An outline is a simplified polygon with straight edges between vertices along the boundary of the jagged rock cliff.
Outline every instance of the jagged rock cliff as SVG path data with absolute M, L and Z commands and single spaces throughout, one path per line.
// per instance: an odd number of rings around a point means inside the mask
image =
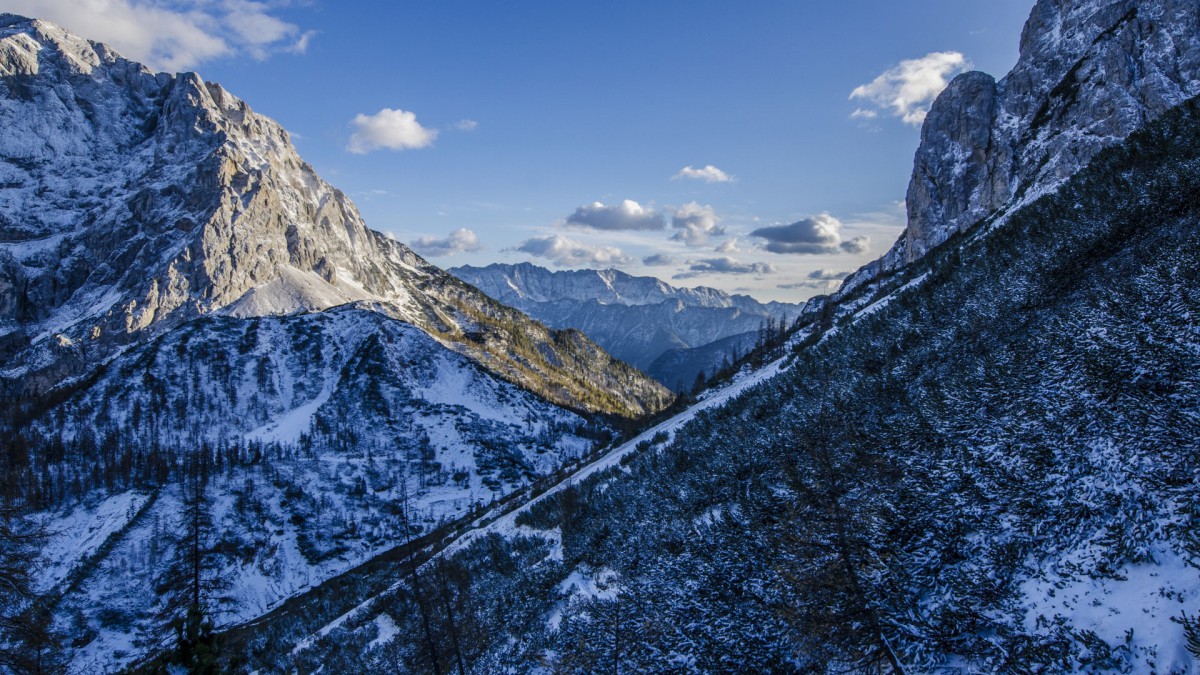
M 1101 149 L 1123 139 L 1169 109 L 1200 92 L 1200 6 L 1192 0 L 1039 0 L 1023 30 L 1018 65 L 1000 82 L 981 72 L 960 75 L 935 102 L 924 124 L 907 197 L 909 228 L 882 265 L 887 270 L 914 260 L 950 237 L 1008 204 L 1050 191 L 1081 169 Z

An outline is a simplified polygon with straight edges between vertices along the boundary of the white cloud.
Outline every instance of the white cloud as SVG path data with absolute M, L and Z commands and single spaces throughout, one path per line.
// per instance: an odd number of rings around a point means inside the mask
M 479 123 L 477 121 L 470 119 L 462 119 L 454 124 L 452 128 L 457 131 L 471 132 L 477 129 Z
M 7 0 L 4 11 L 49 20 L 87 38 L 109 44 L 125 56 L 157 70 L 176 72 L 192 69 L 209 60 L 242 54 L 261 60 L 279 52 L 303 53 L 315 33 L 303 31 L 296 25 L 281 19 L 274 14 L 285 2 L 263 2 L 251 0 L 92 0 Z
M 459 228 L 443 238 L 429 237 L 422 237 L 412 242 L 412 248 L 422 255 L 433 257 L 452 255 L 457 253 L 478 251 L 482 248 L 475 232 L 466 228 Z
M 607 206 L 600 202 L 578 207 L 567 219 L 566 224 L 599 230 L 660 230 L 665 226 L 665 220 L 662 215 L 632 200 L 627 199 L 616 205 Z
M 878 117 L 878 112 L 874 110 L 858 108 L 851 113 L 851 119 L 861 119 L 870 120 Z
M 546 259 L 561 267 L 599 267 L 631 264 L 634 260 L 615 247 L 589 244 L 572 240 L 557 234 L 527 240 L 518 245 L 515 250 Z
M 877 77 L 872 82 L 856 87 L 850 95 L 850 100 L 861 99 L 879 108 L 888 110 L 908 124 L 919 125 L 923 122 L 932 102 L 947 86 L 952 77 L 971 68 L 969 61 L 960 52 L 934 52 L 918 59 L 905 60 Z M 851 115 L 856 118 L 870 118 L 872 110 L 860 108 Z
M 689 165 L 680 170 L 671 180 L 687 179 L 700 180 L 710 183 L 725 183 L 736 182 L 736 178 L 728 174 L 715 166 L 710 164 L 700 169 L 697 169 Z
M 685 279 L 707 274 L 755 275 L 760 276 L 774 273 L 777 269 L 773 264 L 759 262 L 751 263 L 743 263 L 731 257 L 725 256 L 723 257 L 688 261 L 688 267 L 687 271 L 674 275 L 673 279 Z
M 714 251 L 720 253 L 735 253 L 743 251 L 738 245 L 738 241 L 737 237 L 730 239 L 723 242 L 714 248 Z
M 437 130 L 425 128 L 419 124 L 414 113 L 405 110 L 385 108 L 373 115 L 357 114 L 352 123 L 356 129 L 349 139 L 347 150 L 354 154 L 363 154 L 382 148 L 397 150 L 424 148 L 432 144 L 438 134 Z
M 689 246 L 696 247 L 706 245 L 710 236 L 719 236 L 724 234 L 725 229 L 718 227 L 719 218 L 711 206 L 702 206 L 695 202 L 680 207 L 672 217 L 672 227 L 679 230 L 671 239 L 680 241 Z
M 827 212 L 786 225 L 778 225 L 755 229 L 750 235 L 767 240 L 765 248 L 771 252 L 781 254 L 832 254 L 841 251 L 852 253 L 865 253 L 869 244 L 869 238 L 864 236 L 856 237 L 848 241 L 842 241 L 840 232 L 842 223 Z

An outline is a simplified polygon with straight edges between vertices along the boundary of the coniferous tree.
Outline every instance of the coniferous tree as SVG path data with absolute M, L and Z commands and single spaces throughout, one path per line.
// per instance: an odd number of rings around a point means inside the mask
M 38 546 L 45 538 L 45 533 L 27 518 L 20 517 L 13 510 L 2 510 L 0 514 L 0 671 L 9 670 L 15 673 L 48 674 L 65 672 L 66 666 L 58 645 L 58 635 L 52 630 L 52 616 L 47 599 L 38 595 L 33 588 L 33 574 L 38 562 Z

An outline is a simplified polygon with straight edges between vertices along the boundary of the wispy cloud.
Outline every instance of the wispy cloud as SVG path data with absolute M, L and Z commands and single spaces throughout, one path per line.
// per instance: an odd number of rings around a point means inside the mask
M 354 154 L 364 154 L 379 149 L 403 150 L 424 148 L 432 144 L 439 134 L 437 130 L 423 127 L 417 120 L 415 113 L 398 109 L 385 108 L 372 115 L 358 114 L 351 123 L 355 129 L 349 140 L 346 150 Z
M 580 206 L 566 220 L 567 225 L 599 230 L 615 231 L 620 230 L 661 230 L 665 225 L 665 217 L 650 208 L 645 207 L 635 201 L 626 199 L 619 204 L 607 205 L 597 201 L 589 205 Z
M 427 236 L 419 238 L 412 242 L 411 247 L 420 254 L 431 257 L 438 257 L 451 255 L 459 253 L 476 251 L 482 248 L 475 232 L 466 228 L 460 228 L 441 238 Z
M 948 85 L 950 78 L 971 68 L 970 62 L 960 52 L 936 52 L 917 59 L 905 60 L 881 74 L 869 83 L 858 86 L 850 95 L 850 100 L 860 100 L 879 109 L 886 110 L 907 124 L 919 125 L 923 122 L 932 102 Z M 857 119 L 870 119 L 876 111 L 868 108 L 858 108 L 851 116 Z
M 549 260 L 559 267 L 599 267 L 631 264 L 634 260 L 615 247 L 589 244 L 573 240 L 561 235 L 556 234 L 526 240 L 517 246 L 514 250 Z
M 708 274 L 752 275 L 761 276 L 774 273 L 777 269 L 773 264 L 759 262 L 749 263 L 741 262 L 731 257 L 726 256 L 722 257 L 688 261 L 688 269 L 672 277 L 676 279 L 686 279 Z
M 721 243 L 714 248 L 714 251 L 720 253 L 734 253 L 741 252 L 742 249 L 738 246 L 738 239 L 735 237 Z
M 451 128 L 457 131 L 469 132 L 478 129 L 479 124 L 476 120 L 468 119 L 462 119 L 454 124 Z
M 700 180 L 710 183 L 727 183 L 736 182 L 736 178 L 713 165 L 709 164 L 702 168 L 697 169 L 689 165 L 680 170 L 677 174 L 672 177 L 672 180 L 679 180 L 683 179 Z
M 7 0 L 4 11 L 46 19 L 91 39 L 107 43 L 127 57 L 145 64 L 154 69 L 175 72 L 193 69 L 203 63 L 217 58 L 244 55 L 261 61 L 276 53 L 304 53 L 315 34 L 278 17 L 278 10 L 287 5 L 284 1 L 227 0 L 53 0 Z
M 840 232 L 842 223 L 827 212 L 786 225 L 778 225 L 755 229 L 750 235 L 766 240 L 766 249 L 771 252 L 781 254 L 833 254 L 842 251 L 850 253 L 864 253 L 869 245 L 869 237 L 861 236 L 843 242 Z

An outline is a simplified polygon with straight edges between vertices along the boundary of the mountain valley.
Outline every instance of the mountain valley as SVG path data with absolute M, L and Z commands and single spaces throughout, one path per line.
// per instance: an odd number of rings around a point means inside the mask
M 1200 660 L 1200 6 L 1192 0 L 1036 0 L 1021 37 L 1019 62 L 1004 79 L 969 71 L 952 79 L 926 115 L 907 193 L 907 228 L 887 254 L 851 274 L 836 292 L 793 306 L 607 270 L 550 271 L 527 263 L 437 269 L 401 243 L 368 228 L 349 199 L 302 161 L 282 128 L 212 82 L 152 71 L 48 22 L 0 14 L 0 451 L 4 481 L 0 538 L 0 599 L 0 672 L 863 672 L 1194 672 Z

